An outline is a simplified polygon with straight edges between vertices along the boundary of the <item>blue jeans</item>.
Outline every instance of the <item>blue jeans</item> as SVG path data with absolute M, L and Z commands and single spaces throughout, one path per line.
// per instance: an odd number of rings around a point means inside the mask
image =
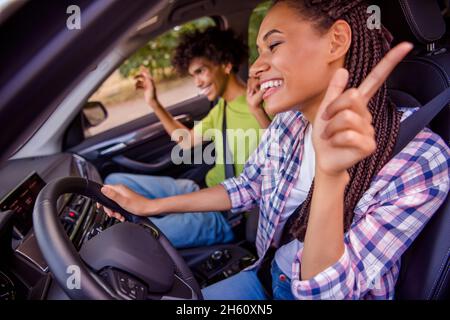
M 268 300 L 269 298 L 257 275 L 257 269 L 247 271 L 243 271 L 231 277 L 216 283 L 201 290 L 205 300 Z M 272 280 L 272 291 L 274 300 L 295 300 L 295 299 L 291 291 L 291 283 L 290 279 L 282 273 L 275 261 L 273 261 L 271 270 Z
M 226 243 L 232 241 L 234 237 L 231 227 L 220 212 L 194 212 L 190 213 L 177 213 L 154 217 L 149 218 L 166 236 L 175 248 L 183 248 L 204 246 L 222 243 Z M 185 179 L 174 179 L 170 177 L 165 177 L 131 174 L 114 173 L 106 177 L 105 184 L 122 184 L 145 197 L 152 199 L 179 195 L 194 192 L 199 190 L 198 186 L 195 182 Z

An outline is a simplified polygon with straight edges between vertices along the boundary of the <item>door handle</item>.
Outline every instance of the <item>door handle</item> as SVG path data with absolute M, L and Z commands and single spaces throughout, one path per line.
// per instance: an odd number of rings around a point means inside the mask
M 169 167 L 172 163 L 172 160 L 170 156 L 166 156 L 161 158 L 156 162 L 152 163 L 145 163 L 131 159 L 123 155 L 119 155 L 112 158 L 112 161 L 124 167 L 137 171 L 148 174 L 152 174 L 157 173 L 162 170 Z
M 126 148 L 127 146 L 127 144 L 123 143 L 118 143 L 101 151 L 100 154 L 101 156 L 105 156 L 119 151 Z

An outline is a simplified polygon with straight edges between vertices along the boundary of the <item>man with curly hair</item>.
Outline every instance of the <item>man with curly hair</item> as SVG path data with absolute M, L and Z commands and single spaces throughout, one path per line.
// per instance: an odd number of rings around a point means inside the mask
M 208 172 L 202 184 L 208 187 L 217 185 L 231 176 L 238 176 L 242 171 L 246 160 L 259 144 L 260 129 L 269 127 L 270 118 L 262 107 L 262 93 L 249 81 L 249 89 L 237 74 L 240 66 L 248 57 L 248 47 L 230 30 L 224 30 L 214 27 L 185 34 L 175 51 L 172 63 L 181 75 L 189 74 L 200 91 L 209 101 L 218 101 L 206 117 L 190 129 L 173 117 L 159 102 L 154 82 L 148 70 L 143 67 L 137 77 L 136 88 L 144 90 L 144 98 L 171 137 L 178 129 L 189 133 L 188 138 L 177 141 L 182 149 L 189 149 L 206 140 L 213 140 L 215 144 L 216 161 L 214 166 Z M 207 214 L 199 213 L 172 214 L 150 218 L 177 248 L 195 247 L 230 242 L 234 237 L 231 227 L 222 212 L 211 212 Z M 189 179 L 175 179 L 168 177 L 115 173 L 105 178 L 105 184 L 119 184 L 151 199 L 159 198 L 194 192 L 200 188 L 197 183 Z M 254 129 L 256 139 L 251 139 L 243 144 L 232 140 L 238 138 L 239 134 L 228 134 L 234 132 L 247 132 Z M 226 140 L 229 150 L 226 156 L 222 142 L 222 132 L 224 122 L 227 129 Z M 234 171 L 224 164 L 224 159 L 232 160 Z M 210 132 L 215 131 L 221 133 L 211 136 Z

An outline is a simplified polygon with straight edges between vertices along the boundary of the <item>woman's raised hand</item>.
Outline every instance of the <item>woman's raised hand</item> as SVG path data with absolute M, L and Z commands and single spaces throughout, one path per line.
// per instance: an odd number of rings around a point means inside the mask
M 344 69 L 338 69 L 331 80 L 324 98 L 319 108 L 313 127 L 313 141 L 316 157 L 316 174 L 319 169 L 320 173 L 332 176 L 337 176 L 342 174 L 356 163 L 371 155 L 376 149 L 375 131 L 372 122 L 372 117 L 368 109 L 368 103 L 385 81 L 397 64 L 406 56 L 413 46 L 409 43 L 401 43 L 389 51 L 386 55 L 370 73 L 358 88 L 351 88 L 345 91 L 349 76 L 348 71 Z
M 262 95 L 263 97 L 263 92 L 259 87 L 259 79 L 254 77 L 250 76 L 247 83 L 247 94 L 246 98 L 251 112 L 255 113 L 263 108 L 263 102 Z
M 106 196 L 121 206 L 122 208 L 131 213 L 140 216 L 150 216 L 152 212 L 149 212 L 150 204 L 149 204 L 152 200 L 146 198 L 123 185 L 105 185 L 101 188 L 101 192 Z M 109 208 L 103 207 L 108 216 L 113 217 L 121 221 L 125 220 L 123 216 L 119 213 L 115 212 Z

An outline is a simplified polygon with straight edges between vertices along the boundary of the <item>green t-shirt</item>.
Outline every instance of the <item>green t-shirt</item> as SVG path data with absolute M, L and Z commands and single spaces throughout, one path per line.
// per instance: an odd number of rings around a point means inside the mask
M 227 137 L 229 148 L 233 156 L 235 172 L 236 176 L 240 175 L 248 158 L 258 145 L 263 132 L 258 122 L 249 109 L 246 101 L 246 97 L 242 95 L 227 103 L 226 111 Z M 220 99 L 218 103 L 213 108 L 205 118 L 195 125 L 194 130 L 195 134 L 202 137 L 205 140 L 213 140 L 215 145 L 215 165 L 207 174 L 205 180 L 207 186 L 210 187 L 217 185 L 225 180 L 225 172 L 224 157 L 222 139 L 222 131 L 224 107 L 224 100 Z

